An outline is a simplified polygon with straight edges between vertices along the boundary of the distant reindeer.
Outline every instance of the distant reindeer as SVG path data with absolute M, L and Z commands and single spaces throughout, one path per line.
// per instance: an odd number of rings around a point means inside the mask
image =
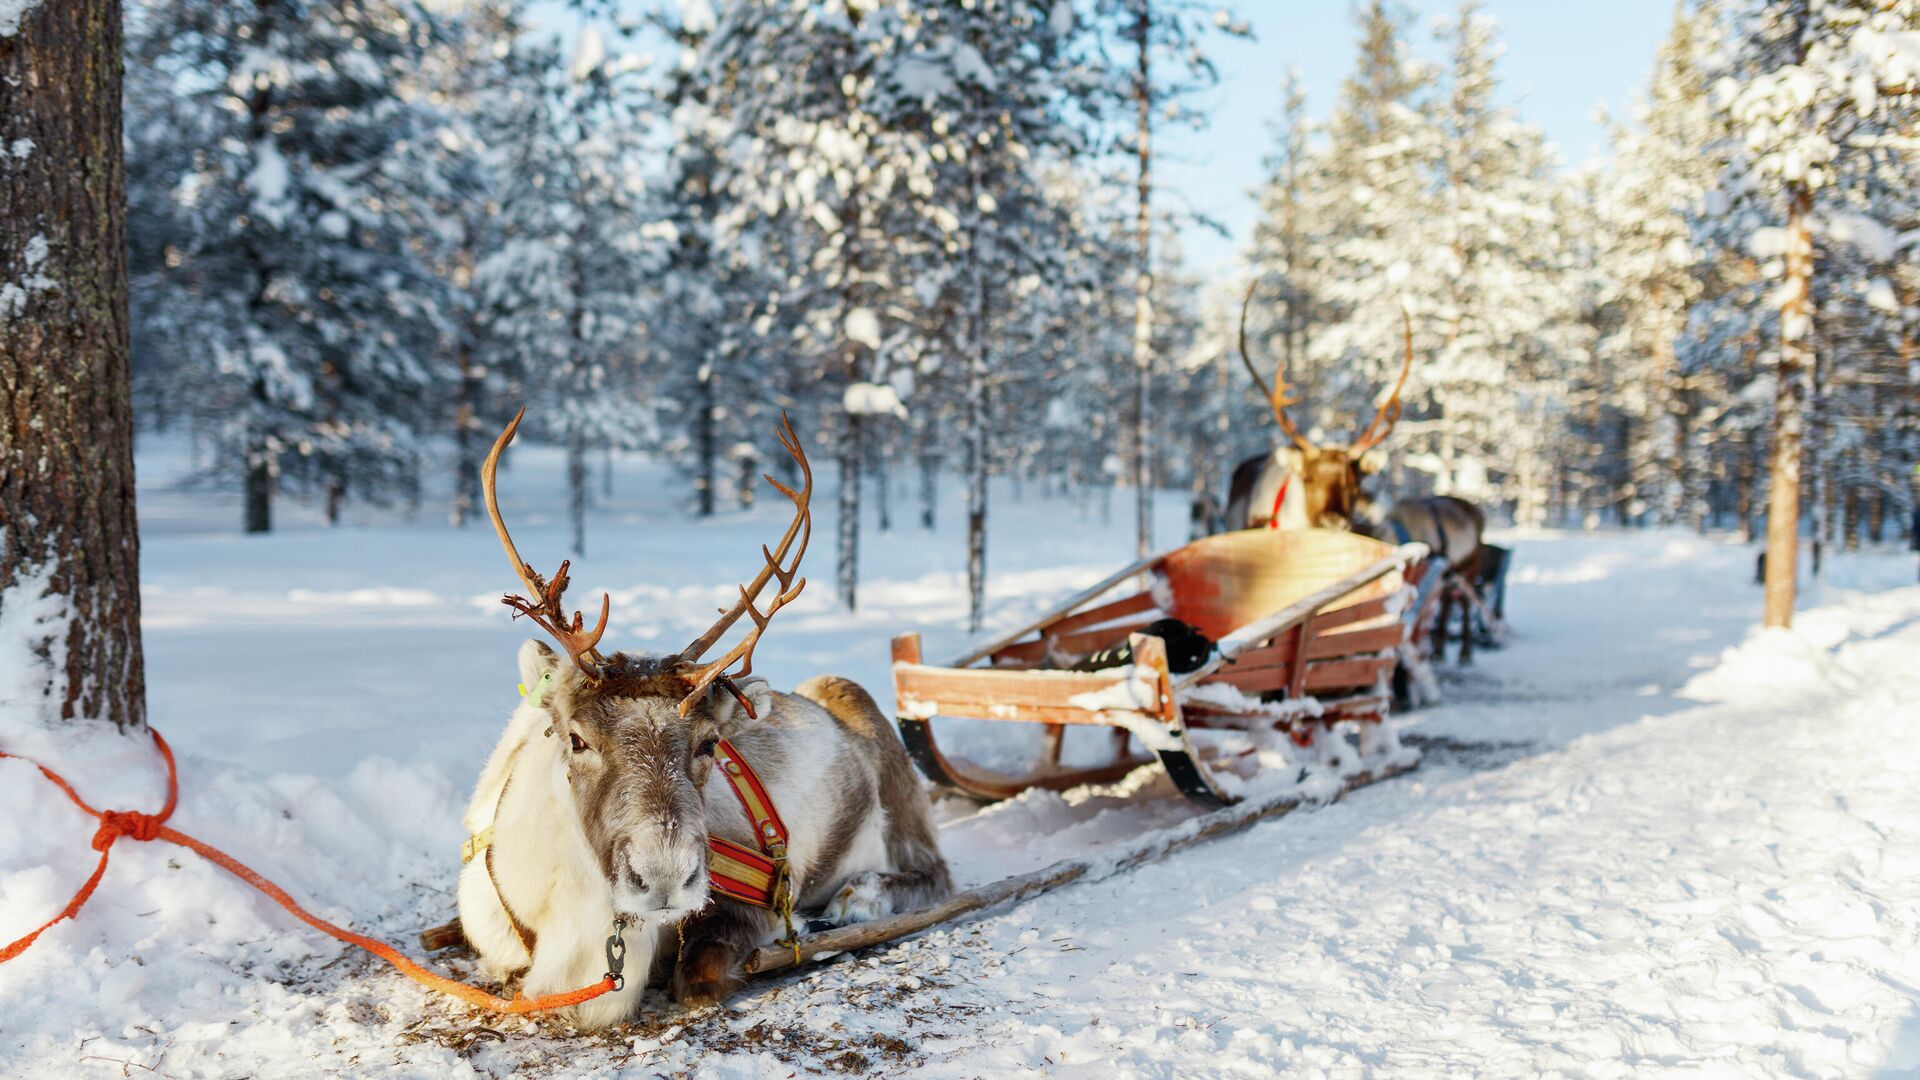
M 1449 495 L 1397 500 L 1381 515 L 1363 485 L 1381 464 L 1372 450 L 1390 433 L 1401 412 L 1401 394 L 1413 363 L 1410 315 L 1403 313 L 1404 364 L 1391 393 L 1353 443 L 1345 446 L 1320 446 L 1298 431 L 1286 410 L 1299 399 L 1290 396 L 1283 365 L 1276 364 L 1274 386 L 1269 387 L 1251 360 L 1247 344 L 1247 316 L 1254 289 L 1250 286 L 1243 302 L 1239 330 L 1239 351 L 1244 365 L 1271 408 L 1275 420 L 1292 443 L 1243 461 L 1233 470 L 1226 516 L 1229 528 L 1331 528 L 1354 531 L 1380 539 L 1423 543 L 1466 581 L 1477 581 L 1483 568 L 1485 516 L 1477 506 Z M 1472 659 L 1471 613 L 1463 606 L 1461 662 Z M 1443 647 L 1453 599 L 1443 597 L 1436 644 Z
M 588 631 L 580 613 L 564 614 L 567 562 L 548 581 L 521 559 L 501 517 L 494 488 L 498 459 L 521 421 L 518 415 L 499 436 L 483 466 L 483 492 L 499 541 L 527 593 L 504 601 L 552 636 L 565 655 L 531 639 L 519 651 L 520 676 L 529 692 L 482 771 L 464 820 L 473 835 L 459 885 L 460 923 L 488 973 L 501 980 L 524 969 L 521 993 L 534 996 L 591 984 L 606 970 L 615 931 L 634 935 L 625 987 L 572 1009 L 577 1025 L 598 1029 L 630 1014 L 652 975 L 687 1006 L 718 1001 L 740 986 L 743 954 L 777 939 L 785 922 L 776 911 L 716 895 L 709 878 L 709 835 L 768 850 L 725 779 L 713 782 L 722 739 L 748 763 L 787 826 L 784 861 L 792 904 L 835 924 L 870 920 L 931 903 L 951 892 L 951 877 L 937 846 L 926 797 L 905 750 L 867 692 L 845 678 L 812 678 L 792 694 L 776 693 L 751 672 L 753 652 L 773 617 L 799 595 L 806 581 L 795 576 L 810 536 L 811 469 L 789 423 L 779 434 L 805 480 L 799 492 L 768 478 L 796 506 L 793 520 L 739 600 L 683 651 L 660 657 L 597 652 L 611 604 L 604 594 L 599 623 Z M 701 656 L 745 614 L 754 626 L 720 659 L 702 664 Z M 764 609 L 757 602 L 768 582 L 778 583 Z

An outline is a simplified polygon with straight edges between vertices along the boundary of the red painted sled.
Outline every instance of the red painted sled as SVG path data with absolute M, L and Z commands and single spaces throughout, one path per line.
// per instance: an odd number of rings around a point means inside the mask
M 940 666 L 922 663 L 919 634 L 894 638 L 894 685 L 901 736 L 923 771 L 937 783 L 991 801 L 1034 787 L 1064 789 L 1116 779 L 1157 758 L 1186 796 L 1210 807 L 1230 804 L 1189 735 L 1193 729 L 1272 727 L 1304 746 L 1339 722 L 1379 723 L 1388 713 L 1397 652 L 1409 640 L 1411 593 L 1401 571 L 1427 554 L 1423 544 L 1393 546 L 1358 535 L 1327 530 L 1254 530 L 1217 535 L 1135 562 L 1022 628 Z M 941 751 L 931 727 L 936 716 L 1044 724 L 1038 760 L 1018 773 L 992 769 Z M 1217 644 L 1211 654 L 1191 672 L 1172 672 L 1164 639 L 1141 632 L 1165 617 L 1189 624 Z M 1066 730 L 1076 725 L 1111 729 L 1111 760 L 1088 766 L 1062 761 Z M 1126 644 L 1131 663 L 1096 671 L 1063 669 L 1090 664 L 1090 656 Z M 1141 577 L 1147 586 L 1110 599 L 1122 586 Z

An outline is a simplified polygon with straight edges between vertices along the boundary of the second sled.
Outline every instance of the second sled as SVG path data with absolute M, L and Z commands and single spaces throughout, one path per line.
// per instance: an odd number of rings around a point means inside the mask
M 1235 800 L 1219 785 L 1192 733 L 1196 729 L 1267 727 L 1306 747 L 1342 721 L 1367 727 L 1384 721 L 1391 704 L 1390 677 L 1412 627 L 1404 569 L 1427 555 L 1423 544 L 1393 546 L 1356 534 L 1325 530 L 1251 530 L 1209 537 L 1129 565 L 1012 633 L 987 642 L 944 664 L 924 663 L 919 634 L 902 635 L 893 641 L 894 687 L 900 733 L 919 766 L 935 783 L 984 800 L 1004 799 L 1029 788 L 1065 789 L 1114 780 L 1157 759 L 1184 795 L 1206 806 L 1225 806 Z M 991 767 L 942 748 L 934 733 L 935 719 L 1038 723 L 1042 732 L 1034 760 L 1022 766 Z M 1161 619 L 1178 619 L 1215 643 L 1209 655 L 1189 671 L 1172 671 L 1165 640 L 1142 632 Z M 1108 728 L 1111 743 L 1098 762 L 1074 764 L 1064 752 L 1069 728 Z M 1099 670 L 1071 670 L 1121 646 L 1128 662 Z

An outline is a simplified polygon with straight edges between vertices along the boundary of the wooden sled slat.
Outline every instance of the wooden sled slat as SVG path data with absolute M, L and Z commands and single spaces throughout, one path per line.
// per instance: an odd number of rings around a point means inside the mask
M 902 663 L 895 668 L 897 704 L 902 715 L 969 715 L 950 711 L 950 706 L 992 710 L 1018 706 L 1070 709 L 1069 698 L 1104 691 L 1123 680 L 1111 674 L 1053 671 L 1020 672 L 997 669 L 948 669 Z M 996 714 L 988 711 L 986 717 L 995 718 Z

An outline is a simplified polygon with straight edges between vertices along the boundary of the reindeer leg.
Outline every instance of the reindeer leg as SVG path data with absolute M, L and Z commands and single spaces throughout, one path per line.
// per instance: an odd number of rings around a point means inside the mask
M 1431 654 L 1436 662 L 1444 662 L 1447 644 L 1448 631 L 1452 609 L 1452 593 L 1450 583 L 1442 579 L 1438 587 L 1440 592 L 1438 617 L 1433 625 Z
M 682 949 L 669 984 L 673 1000 L 685 1009 L 718 1004 L 737 991 L 744 981 L 739 962 L 767 939 L 773 920 L 768 912 L 742 904 L 718 899 L 682 924 Z
M 1474 632 L 1473 625 L 1474 613 L 1473 606 L 1463 595 L 1459 605 L 1461 616 L 1461 626 L 1459 664 L 1463 667 L 1470 666 L 1472 662 Z M 1463 582 L 1459 587 L 1463 590 L 1470 587 Z

